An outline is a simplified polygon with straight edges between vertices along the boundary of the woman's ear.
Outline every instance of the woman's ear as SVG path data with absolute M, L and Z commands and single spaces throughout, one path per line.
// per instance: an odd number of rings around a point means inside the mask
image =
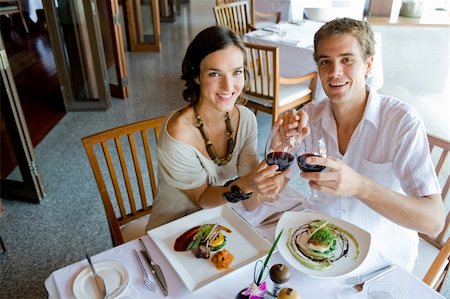
M 199 85 L 200 85 L 200 81 L 198 76 L 194 78 L 194 82 Z

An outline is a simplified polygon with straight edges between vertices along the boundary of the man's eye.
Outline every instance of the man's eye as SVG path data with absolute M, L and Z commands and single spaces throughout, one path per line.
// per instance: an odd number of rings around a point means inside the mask
M 235 72 L 234 70 L 234 75 L 241 75 L 243 72 L 243 70 L 236 70 Z
M 352 63 L 353 61 L 353 59 L 349 58 L 345 58 L 343 59 L 344 63 Z
M 320 60 L 319 63 L 319 65 L 325 65 L 329 64 L 329 61 L 327 60 Z
M 216 72 L 213 72 L 209 73 L 209 76 L 213 77 L 217 77 L 221 75 L 220 74 Z

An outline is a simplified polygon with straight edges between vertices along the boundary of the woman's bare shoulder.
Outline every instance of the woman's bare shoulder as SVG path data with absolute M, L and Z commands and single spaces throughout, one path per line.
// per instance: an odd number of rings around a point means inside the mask
M 194 135 L 193 133 L 195 128 L 193 121 L 195 118 L 193 111 L 190 107 L 186 107 L 174 113 L 167 124 L 167 130 L 171 137 L 179 141 L 187 143 L 192 144 Z

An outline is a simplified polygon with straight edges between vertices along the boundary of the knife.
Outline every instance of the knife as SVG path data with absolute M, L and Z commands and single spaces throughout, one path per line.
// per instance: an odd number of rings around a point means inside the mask
M 106 288 L 105 283 L 102 277 L 97 274 L 97 272 L 96 272 L 90 257 L 86 252 L 86 257 L 88 261 L 92 271 L 94 275 L 95 281 L 99 290 L 102 295 L 102 297 L 103 299 L 106 295 Z
M 139 241 L 140 245 L 143 250 L 141 251 L 150 267 L 151 271 L 162 291 L 165 296 L 168 296 L 168 289 L 166 281 L 163 273 L 162 270 L 159 265 L 155 263 L 151 257 L 150 253 L 142 239 L 139 239 Z
M 276 212 L 272 214 L 260 222 L 258 226 L 261 227 L 272 224 L 274 222 L 276 223 L 281 217 L 284 212 L 293 210 L 294 209 L 302 205 L 302 202 L 300 202 L 285 210 Z

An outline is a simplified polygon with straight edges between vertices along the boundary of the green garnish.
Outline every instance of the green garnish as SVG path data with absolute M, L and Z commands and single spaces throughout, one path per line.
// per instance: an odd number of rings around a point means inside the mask
M 186 250 L 188 251 L 189 250 L 197 248 L 200 244 L 210 233 L 215 227 L 217 225 L 213 224 L 203 224 L 205 225 L 201 225 L 197 233 L 189 244 Z
M 336 236 L 330 228 L 326 227 L 323 227 L 321 228 L 315 232 L 315 234 L 310 237 L 311 239 L 320 241 L 328 245 L 332 244 L 333 242 L 336 238 Z

